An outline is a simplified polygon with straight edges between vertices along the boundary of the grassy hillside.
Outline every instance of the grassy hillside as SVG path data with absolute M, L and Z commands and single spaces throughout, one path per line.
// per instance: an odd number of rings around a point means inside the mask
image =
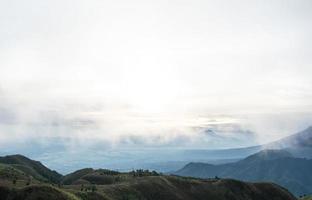
M 292 195 L 275 185 L 269 184 L 253 184 L 232 180 L 209 180 L 187 179 L 179 177 L 167 176 L 160 176 L 156 177 L 152 176 L 150 177 L 139 178 L 129 184 L 121 184 L 114 186 L 107 186 L 102 189 L 107 196 L 112 199 L 137 199 L 158 200 L 167 199 L 178 200 L 191 199 L 204 200 L 208 199 L 221 200 L 229 199 L 234 200 L 239 200 L 250 199 L 254 200 L 277 199 L 295 199 Z
M 9 165 L 4 164 L 0 164 L 0 179 L 5 180 L 3 179 L 8 180 L 13 180 L 14 178 L 17 179 L 21 179 L 26 180 L 28 177 L 25 173 L 20 170 L 17 169 Z
M 40 199 L 49 200 L 205 200 L 209 199 L 218 200 L 277 200 L 293 200 L 297 199 L 286 190 L 276 185 L 268 183 L 259 183 L 255 184 L 242 182 L 234 180 L 222 180 L 216 179 L 206 180 L 194 179 L 170 176 L 145 176 L 143 177 L 135 177 L 118 183 L 105 185 L 67 185 L 60 188 L 46 184 L 32 185 L 21 188 L 10 187 L 4 186 L 0 186 L 0 192 L 1 200 L 36 200 Z
M 306 196 L 302 198 L 299 199 L 302 200 L 312 200 L 312 196 Z
M 3 164 L 8 165 L 18 170 L 23 172 L 28 175 L 36 179 L 41 181 L 57 183 L 61 180 L 62 177 L 63 176 L 55 171 L 53 171 L 46 167 L 44 165 L 37 161 L 32 160 L 24 156 L 20 155 L 12 155 L 10 156 L 0 157 L 0 164 Z
M 91 168 L 83 168 L 85 169 L 78 170 L 63 177 L 62 182 L 64 184 L 68 184 L 66 185 L 72 184 L 80 179 L 84 176 L 88 174 L 93 172 L 94 170 Z
M 29 186 L 19 189 L 0 186 L 0 194 L 1 200 L 42 200 L 79 200 L 77 197 L 72 194 L 56 188 L 54 187 L 49 186 L 45 185 L 32 185 L 34 186 Z
M 114 171 L 102 169 L 95 170 L 90 168 L 85 168 L 72 173 L 67 175 L 62 179 L 62 183 L 66 185 L 73 184 L 71 185 L 91 184 L 96 184 L 103 185 L 116 183 L 128 177 L 128 175 L 124 175 L 127 173 L 121 173 Z

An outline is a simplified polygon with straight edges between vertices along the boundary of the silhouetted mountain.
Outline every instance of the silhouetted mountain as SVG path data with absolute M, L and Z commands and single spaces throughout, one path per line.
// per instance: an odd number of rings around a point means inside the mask
M 9 155 L 11 156 L 0 157 L 0 164 L 8 165 L 19 171 L 21 171 L 27 175 L 41 181 L 57 183 L 61 180 L 62 177 L 63 176 L 55 171 L 53 171 L 46 167 L 44 165 L 37 161 L 32 160 L 24 156 L 20 155 Z
M 270 181 L 282 185 L 297 195 L 309 193 L 312 193 L 312 175 L 311 171 L 312 167 L 312 160 L 300 158 L 294 158 L 291 154 L 284 150 L 264 150 L 240 161 L 233 163 L 218 165 L 214 165 L 203 163 L 190 163 L 180 170 L 174 173 L 177 175 L 204 178 L 209 178 L 217 176 L 224 178 L 231 178 L 248 181 Z

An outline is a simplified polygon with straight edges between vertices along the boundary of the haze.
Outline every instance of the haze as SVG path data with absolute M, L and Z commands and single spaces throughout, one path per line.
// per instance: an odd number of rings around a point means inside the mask
M 288 1 L 284 0 L 268 1 L 243 0 L 239 1 L 147 1 L 53 0 L 39 1 L 5 0 L 0 3 L 0 145 L 9 144 L 33 139 L 45 143 L 48 138 L 70 139 L 69 146 L 78 143 L 82 145 L 97 142 L 113 147 L 124 146 L 147 147 L 222 148 L 238 147 L 269 142 L 305 128 L 311 125 L 312 97 L 312 63 L 311 56 L 312 50 L 311 1 Z M 218 140 L 208 134 L 202 134 L 208 129 L 212 129 L 222 138 Z

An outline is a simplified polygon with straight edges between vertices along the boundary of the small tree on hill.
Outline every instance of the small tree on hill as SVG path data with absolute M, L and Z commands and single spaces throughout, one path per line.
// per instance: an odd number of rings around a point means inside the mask
M 15 186 L 17 182 L 17 178 L 14 178 L 12 182 L 13 182 L 13 183 Z
M 94 192 L 97 190 L 96 186 L 94 185 L 91 186 L 91 191 Z

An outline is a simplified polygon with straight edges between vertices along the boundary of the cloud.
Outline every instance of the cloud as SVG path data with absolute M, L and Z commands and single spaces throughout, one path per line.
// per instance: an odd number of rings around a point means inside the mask
M 84 143 L 84 141 L 100 141 L 111 146 L 128 145 L 213 147 L 219 145 L 227 148 L 231 143 L 243 146 L 248 138 L 260 143 L 279 138 L 307 125 L 310 119 L 309 114 L 312 108 L 311 53 L 311 1 L 278 1 L 270 2 L 256 1 L 204 1 L 198 0 L 190 2 L 146 1 L 87 1 L 23 1 L 15 0 L 0 2 L 0 39 L 0 87 L 0 132 L 1 142 L 31 139 L 41 139 L 43 143 L 48 137 L 67 138 L 64 143 Z M 215 122 L 220 123 L 214 139 L 204 134 Z M 224 128 L 229 124 L 233 124 L 233 119 L 243 130 L 219 131 L 220 127 Z M 256 135 L 248 134 L 247 129 Z M 193 127 L 201 127 L 200 131 Z

